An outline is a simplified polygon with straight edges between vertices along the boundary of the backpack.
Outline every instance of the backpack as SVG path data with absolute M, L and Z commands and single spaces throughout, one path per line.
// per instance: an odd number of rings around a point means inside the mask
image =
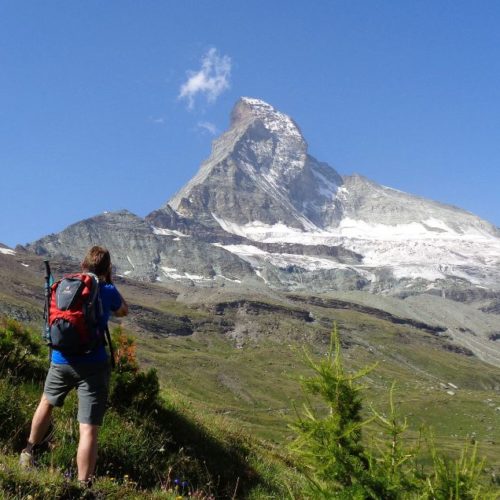
M 79 273 L 65 276 L 51 286 L 49 301 L 48 343 L 51 348 L 57 350 L 66 355 L 81 355 L 91 352 L 99 346 L 104 344 L 104 338 L 103 333 L 99 327 L 99 321 L 102 315 L 102 305 L 99 290 L 99 279 L 92 273 Z

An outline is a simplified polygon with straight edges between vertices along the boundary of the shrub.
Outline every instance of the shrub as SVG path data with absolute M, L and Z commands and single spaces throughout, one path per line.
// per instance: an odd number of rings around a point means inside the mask
M 113 332 L 114 342 L 116 346 L 115 359 L 115 369 L 112 374 L 111 387 L 109 401 L 111 406 L 119 410 L 140 412 L 142 414 L 145 412 L 152 412 L 162 405 L 159 395 L 160 391 L 160 386 L 156 370 L 151 369 L 146 372 L 140 371 L 136 358 L 136 351 L 134 339 L 124 334 L 120 327 Z
M 304 416 L 298 415 L 298 421 L 290 426 L 298 434 L 291 448 L 299 455 L 307 469 L 306 475 L 309 481 L 309 494 L 317 498 L 330 498 L 333 492 L 341 492 L 345 498 L 356 498 L 361 497 L 374 486 L 373 481 L 367 472 L 369 467 L 369 458 L 361 442 L 362 428 L 367 422 L 363 420 L 361 414 L 362 406 L 360 394 L 362 387 L 357 381 L 372 369 L 368 368 L 354 374 L 346 374 L 342 365 L 339 339 L 336 330 L 332 336 L 329 350 L 326 359 L 315 362 L 309 354 L 305 353 L 307 363 L 316 375 L 301 381 L 306 394 L 320 396 L 328 408 L 325 416 L 318 415 L 310 402 L 304 404 Z
M 46 370 L 46 364 L 43 360 L 41 343 L 29 329 L 23 327 L 20 323 L 15 320 L 3 317 L 0 317 L 0 375 L 4 377 L 12 375 L 16 380 L 43 380 Z
M 306 403 L 303 413 L 292 426 L 297 436 L 291 447 L 302 462 L 308 482 L 303 495 L 311 498 L 386 499 L 414 498 L 444 500 L 459 500 L 499 498 L 482 483 L 483 462 L 477 459 L 475 447 L 471 453 L 465 446 L 460 459 L 453 460 L 438 453 L 431 439 L 428 443 L 432 459 L 432 469 L 427 471 L 420 465 L 421 448 L 408 449 L 402 438 L 407 426 L 405 420 L 399 417 L 393 401 L 394 385 L 389 394 L 390 414 L 386 417 L 371 408 L 371 418 L 363 421 L 361 414 L 362 407 L 360 393 L 363 388 L 357 381 L 374 368 L 369 367 L 352 374 L 346 374 L 343 367 L 337 330 L 334 329 L 327 358 L 315 362 L 306 351 L 306 360 L 315 375 L 302 381 L 306 394 L 320 396 L 327 407 L 327 415 L 319 415 L 310 403 Z M 383 440 L 373 438 L 369 440 L 376 443 L 375 449 L 367 449 L 362 442 L 362 428 L 369 422 L 377 423 L 386 436 Z
M 481 475 L 484 468 L 485 461 L 477 458 L 477 444 L 476 442 L 471 450 L 466 443 L 462 450 L 461 455 L 458 459 L 452 460 L 439 454 L 436 449 L 431 439 L 430 445 L 433 467 L 431 474 L 427 478 L 425 491 L 429 498 L 461 500 L 471 500 L 493 498 L 493 493 L 489 494 L 481 483 Z

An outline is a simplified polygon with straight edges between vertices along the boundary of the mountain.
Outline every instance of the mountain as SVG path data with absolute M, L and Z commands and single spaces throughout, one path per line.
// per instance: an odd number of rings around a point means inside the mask
M 26 247 L 36 253 L 80 259 L 89 244 L 99 242 L 108 246 L 115 256 L 117 271 L 126 276 L 152 281 L 167 282 L 179 280 L 205 286 L 219 283 L 286 290 L 311 290 L 319 293 L 330 290 L 361 290 L 404 297 L 416 293 L 428 293 L 460 300 L 496 300 L 500 295 L 500 238 L 498 229 L 491 224 L 463 210 L 382 186 L 359 175 L 342 176 L 327 164 L 312 157 L 300 129 L 292 119 L 261 100 L 242 97 L 233 108 L 229 130 L 214 142 L 210 157 L 202 164 L 198 173 L 167 203 L 143 219 L 126 211 L 102 214 L 71 226 L 58 234 L 48 236 Z
M 320 162 L 307 153 L 308 148 L 300 130 L 293 120 L 268 104 L 256 99 L 242 98 L 236 105 L 232 113 L 230 129 L 214 142 L 211 157 L 202 164 L 196 176 L 162 208 L 170 207 L 183 216 L 212 224 L 214 219 L 244 226 L 258 221 L 267 225 L 281 224 L 307 232 L 336 229 L 345 219 L 392 226 L 438 219 L 454 231 L 470 228 L 498 236 L 496 229 L 490 224 L 462 210 L 420 198 L 381 186 L 358 175 L 343 177 L 327 164 Z M 443 228 L 432 228 L 432 222 L 430 230 L 442 232 Z
M 117 274 L 147 281 L 161 281 L 167 277 L 176 280 L 193 280 L 197 282 L 210 281 L 217 279 L 236 279 L 248 275 L 254 275 L 250 265 L 228 251 L 173 229 L 158 229 L 151 226 L 148 222 L 126 210 L 115 212 L 108 212 L 74 224 L 57 234 L 50 235 L 26 247 L 28 251 L 32 251 L 39 255 L 80 260 L 90 246 L 99 243 L 110 249 Z
M 326 221 L 338 221 L 338 211 L 334 196 L 342 182 L 341 176 L 327 165 L 319 162 L 307 154 L 307 145 L 298 127 L 291 118 L 275 110 L 270 105 L 255 99 L 242 98 L 236 105 L 232 113 L 230 130 L 214 142 L 211 157 L 201 165 L 199 173 L 167 204 L 179 213 L 187 217 L 209 221 L 221 219 L 244 225 L 256 221 L 268 224 L 282 223 L 290 227 L 305 229 L 324 225 Z
M 482 288 L 499 290 L 500 237 L 497 228 L 476 216 L 456 208 L 407 194 L 375 183 L 358 175 L 342 176 L 327 164 L 320 162 L 308 154 L 307 145 L 298 127 L 292 119 L 261 100 L 242 98 L 233 109 L 230 129 L 214 142 L 211 156 L 202 165 L 197 175 L 161 209 L 147 218 L 154 226 L 167 229 L 180 226 L 170 219 L 165 225 L 160 214 L 173 211 L 179 216 L 220 233 L 220 227 L 228 233 L 246 239 L 242 242 L 220 245 L 251 264 L 259 276 L 270 285 L 282 288 L 353 289 L 398 293 L 430 291 L 456 294 L 473 289 L 477 292 Z M 328 247 L 350 252 L 350 259 L 334 258 L 325 251 Z M 271 250 L 263 245 L 276 245 Z
M 0 254 L 8 255 L 12 255 L 16 252 L 14 250 L 5 245 L 1 243 L 0 244 Z
M 463 210 L 382 186 L 359 175 L 341 176 L 333 168 L 309 155 L 307 144 L 299 128 L 292 119 L 261 100 L 242 98 L 233 109 L 230 129 L 214 142 L 211 154 L 194 177 L 166 204 L 143 219 L 125 211 L 103 214 L 73 225 L 60 233 L 43 238 L 27 247 L 37 253 L 79 258 L 91 242 L 101 241 L 116 254 L 118 273 L 151 281 L 190 280 L 198 284 L 245 280 L 250 286 L 267 285 L 278 289 L 363 290 L 401 295 L 426 292 L 457 298 L 498 296 L 500 284 L 500 240 L 498 228 Z

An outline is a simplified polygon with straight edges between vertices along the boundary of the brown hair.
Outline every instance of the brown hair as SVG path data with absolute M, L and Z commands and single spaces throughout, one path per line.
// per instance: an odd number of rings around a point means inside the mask
M 98 246 L 92 246 L 87 253 L 81 265 L 82 270 L 85 272 L 90 272 L 95 274 L 98 276 L 105 276 L 106 282 L 111 283 L 111 259 L 109 251 L 106 248 Z

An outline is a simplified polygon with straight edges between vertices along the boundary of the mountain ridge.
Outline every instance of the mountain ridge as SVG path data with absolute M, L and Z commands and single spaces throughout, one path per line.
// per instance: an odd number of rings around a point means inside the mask
M 169 282 L 173 280 L 190 281 L 198 287 L 229 283 L 294 291 L 362 290 L 399 296 L 417 293 L 462 295 L 467 292 L 489 296 L 500 289 L 500 241 L 498 228 L 475 215 L 458 208 L 381 185 L 359 174 L 342 176 L 325 162 L 320 162 L 309 154 L 307 143 L 294 120 L 263 101 L 244 96 L 233 107 L 230 128 L 213 142 L 211 154 L 201 165 L 197 174 L 167 202 L 143 218 L 124 211 L 102 214 L 70 226 L 56 235 L 50 235 L 26 246 L 31 252 L 77 258 L 92 241 L 106 244 L 117 257 L 117 271 L 126 276 L 150 281 Z

